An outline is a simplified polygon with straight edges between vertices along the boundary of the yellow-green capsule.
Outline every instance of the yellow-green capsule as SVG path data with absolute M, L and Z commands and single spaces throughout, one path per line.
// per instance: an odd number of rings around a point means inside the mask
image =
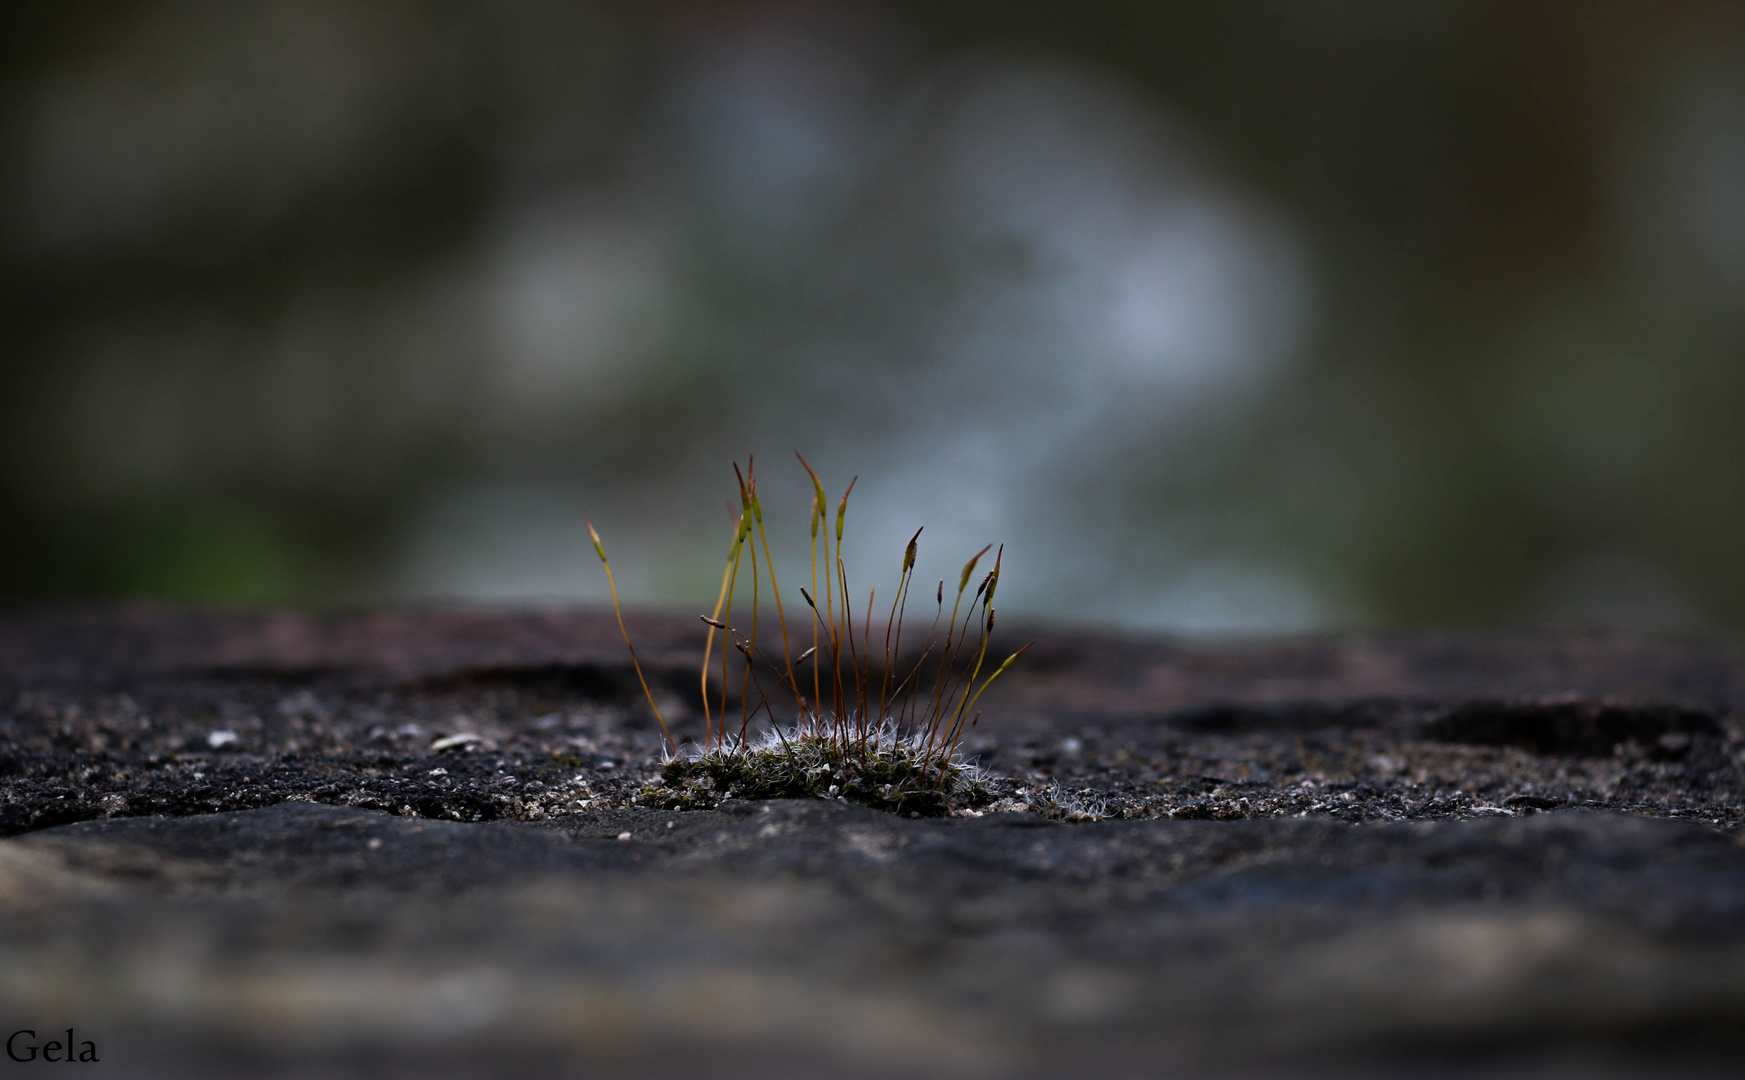
M 989 678 L 989 681 L 1003 672 L 1031 646 L 1028 645 L 1006 658 Z
M 972 573 L 979 560 L 992 546 L 991 544 L 986 546 L 966 563 L 963 569 L 958 590 L 959 596 L 963 592 Z
M 859 477 L 854 477 L 851 481 L 843 496 L 838 509 L 835 528 L 836 540 L 839 550 L 842 540 L 847 502 Z
M 604 564 L 608 560 L 600 537 L 595 529 L 592 525 L 591 520 L 585 517 L 585 521 L 594 547 L 598 556 Z
M 821 522 L 827 506 L 827 498 L 821 481 L 816 473 L 797 451 L 796 456 L 811 479 L 814 485 L 814 496 L 812 526 L 812 538 L 816 538 L 818 526 Z

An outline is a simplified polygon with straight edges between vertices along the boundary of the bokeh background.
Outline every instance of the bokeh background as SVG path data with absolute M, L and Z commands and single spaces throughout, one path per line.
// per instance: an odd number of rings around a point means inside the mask
M 603 528 L 628 600 L 689 608 L 711 600 L 729 533 L 730 462 L 755 454 L 778 545 L 801 554 L 810 490 L 791 454 L 802 450 L 837 490 L 857 473 L 848 558 L 862 583 L 894 579 L 903 541 L 922 524 L 922 573 L 943 578 L 985 541 L 1008 544 L 1002 610 L 1058 620 L 1217 633 L 1438 624 L 1724 629 L 1745 626 L 1745 7 L 1706 0 L 1340 0 L 1167 4 L 1144 0 L 893 0 L 859 3 L 295 0 L 12 1 L 0 67 L 0 603 L 34 605 L 116 598 L 317 606 L 425 600 L 595 602 L 605 595 L 582 515 Z

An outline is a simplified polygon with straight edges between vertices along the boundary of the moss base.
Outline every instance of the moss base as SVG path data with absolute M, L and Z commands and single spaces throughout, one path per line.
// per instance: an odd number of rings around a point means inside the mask
M 941 816 L 990 801 L 979 769 L 957 757 L 943 760 L 937 746 L 929 756 L 926 746 L 898 736 L 888 727 L 861 739 L 846 739 L 805 728 L 770 735 L 756 745 L 730 747 L 674 758 L 664 765 L 662 783 L 651 794 L 666 806 L 677 809 L 708 809 L 723 799 L 838 798 L 903 815 L 924 817 Z

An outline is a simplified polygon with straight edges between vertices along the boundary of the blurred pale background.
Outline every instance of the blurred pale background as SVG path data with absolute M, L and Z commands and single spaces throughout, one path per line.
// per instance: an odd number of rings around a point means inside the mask
M 603 528 L 628 600 L 698 609 L 711 599 L 728 536 L 731 461 L 756 453 L 776 540 L 801 553 L 809 491 L 792 453 L 804 451 L 836 490 L 858 473 L 849 555 L 860 585 L 894 580 L 903 540 L 923 524 L 923 575 L 945 577 L 985 541 L 1007 543 L 1005 613 L 1202 633 L 1435 624 L 1581 625 L 1680 630 L 1745 626 L 1745 10 L 1735 3 L 1332 0 L 1167 4 L 1146 0 L 709 3 L 53 2 L 17 0 L 0 50 L 0 600 L 19 605 L 119 597 L 255 604 L 598 601 L 605 594 L 582 514 Z

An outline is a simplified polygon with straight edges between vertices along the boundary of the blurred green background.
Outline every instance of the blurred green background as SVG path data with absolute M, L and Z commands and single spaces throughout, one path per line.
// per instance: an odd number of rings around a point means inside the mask
M 924 524 L 922 573 L 943 578 L 985 541 L 1008 544 L 1007 608 L 1053 619 L 1216 633 L 1440 624 L 1735 628 L 1745 617 L 1745 7 L 1706 0 L 1225 2 L 497 3 L 184 0 L 77 4 L 14 0 L 0 48 L 0 602 L 31 605 L 123 597 L 252 604 L 597 601 L 605 594 L 581 515 L 601 525 L 629 600 L 694 608 L 711 600 L 727 538 L 732 461 L 755 452 L 781 546 L 800 553 L 809 491 L 791 453 L 804 451 L 836 489 L 858 473 L 849 556 L 863 582 L 894 578 L 904 539 Z

